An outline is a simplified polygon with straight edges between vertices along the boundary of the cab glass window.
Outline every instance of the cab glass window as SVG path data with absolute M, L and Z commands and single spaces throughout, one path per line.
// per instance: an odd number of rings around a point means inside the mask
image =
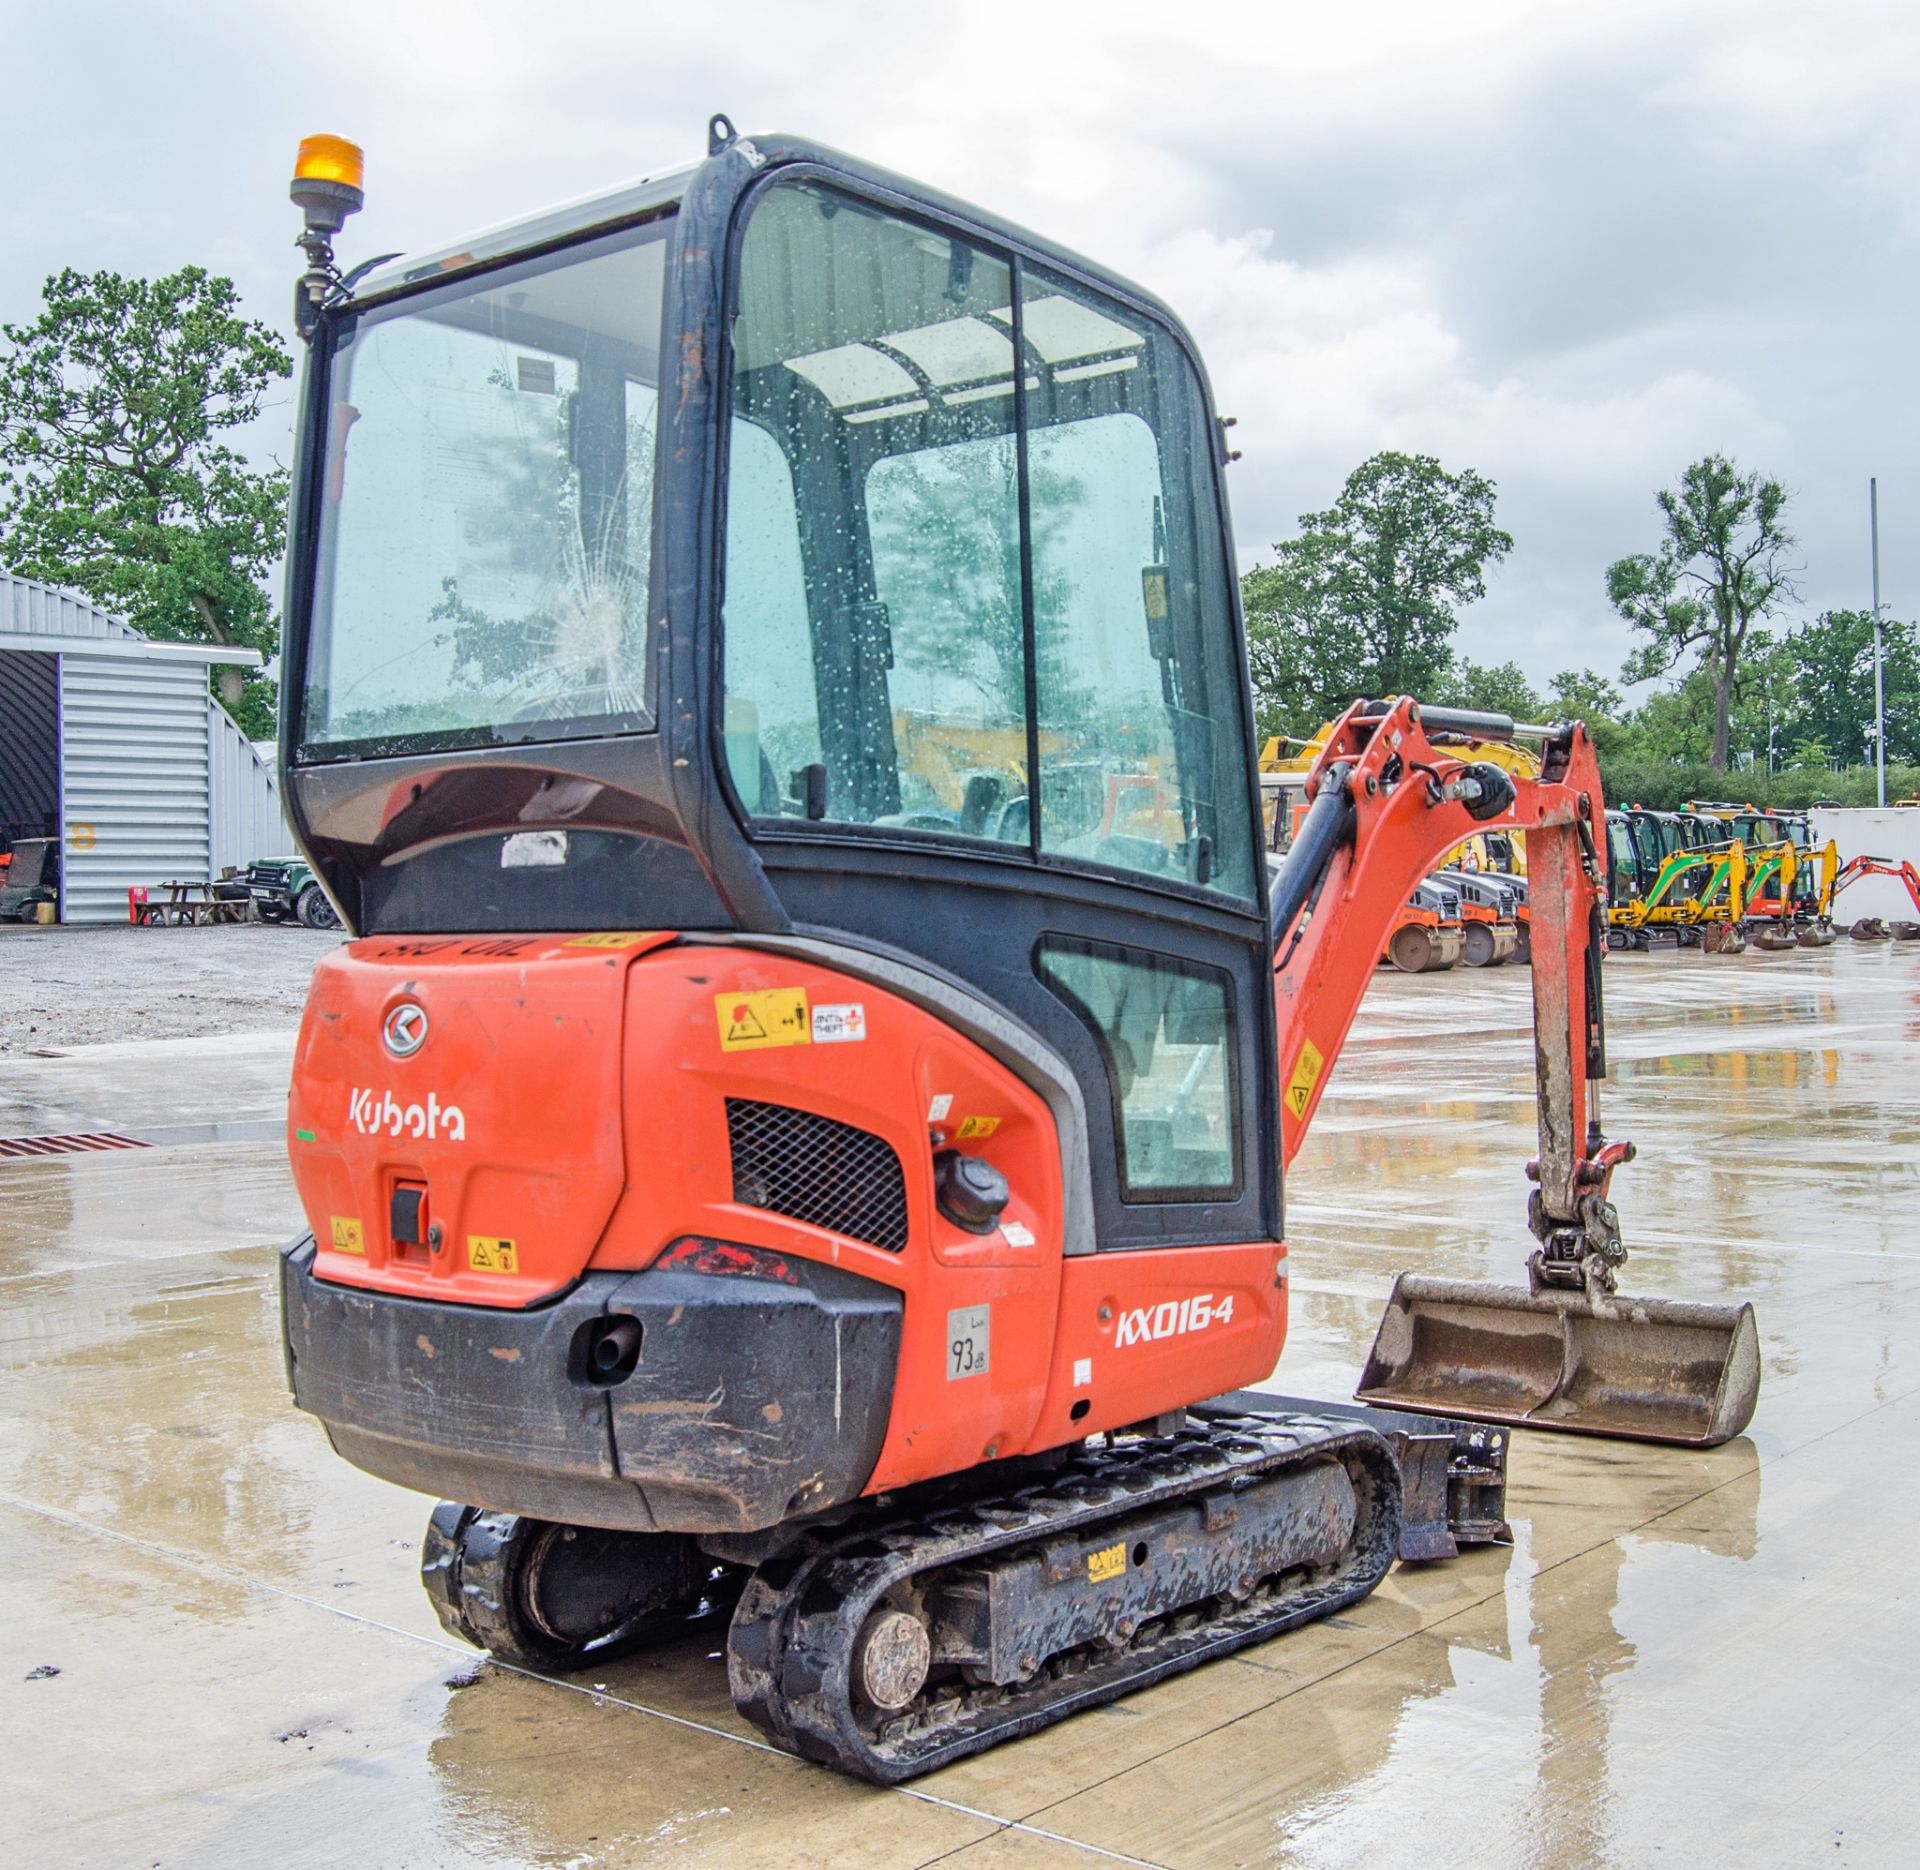
M 1239 649 L 1230 611 L 1217 508 L 1210 494 L 1214 445 L 1192 368 L 1170 337 L 1124 308 L 1029 267 L 1023 277 L 1023 336 L 1035 370 L 1027 395 L 1035 657 L 1040 756 L 1040 843 L 1042 851 L 1252 896 L 1255 847 L 1250 818 Z
M 1239 1184 L 1231 982 L 1225 972 L 1146 951 L 1093 941 L 1048 936 L 1041 942 L 1034 961 L 1041 980 L 1076 1014 L 1095 1040 L 1107 1070 L 1119 1150 L 1122 1197 L 1129 1201 L 1220 1199 L 1237 1195 Z
M 1008 265 L 968 244 L 817 186 L 779 184 L 759 198 L 743 240 L 734 344 L 725 600 L 725 754 L 734 788 L 754 816 L 806 817 L 810 792 L 828 822 L 1027 842 L 1024 826 L 1008 808 L 1026 793 L 1027 730 Z
M 320 757 L 633 731 L 650 724 L 645 643 L 665 246 L 670 224 L 662 221 L 371 310 L 340 334 L 331 355 L 319 466 L 320 526 L 302 720 L 302 750 Z
M 942 835 L 1253 897 L 1256 859 L 1240 681 L 1204 404 L 1192 369 L 1171 338 L 1125 309 L 952 235 L 811 182 L 779 181 L 759 195 L 742 239 L 733 340 L 731 457 L 724 598 L 725 756 L 733 787 L 751 816 Z

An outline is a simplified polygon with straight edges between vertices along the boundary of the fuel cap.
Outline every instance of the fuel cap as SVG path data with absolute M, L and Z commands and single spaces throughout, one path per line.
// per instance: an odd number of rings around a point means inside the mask
M 1010 1187 L 1004 1175 L 985 1159 L 947 1149 L 937 1154 L 934 1161 L 936 1202 L 941 1214 L 966 1231 L 982 1235 L 992 1232 L 1010 1197 Z

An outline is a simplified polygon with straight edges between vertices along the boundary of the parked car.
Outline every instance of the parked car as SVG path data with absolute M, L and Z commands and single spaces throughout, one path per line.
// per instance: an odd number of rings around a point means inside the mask
M 261 921 L 280 923 L 297 918 L 306 927 L 323 930 L 339 928 L 339 918 L 304 858 L 296 855 L 255 860 L 246 872 L 247 890 Z

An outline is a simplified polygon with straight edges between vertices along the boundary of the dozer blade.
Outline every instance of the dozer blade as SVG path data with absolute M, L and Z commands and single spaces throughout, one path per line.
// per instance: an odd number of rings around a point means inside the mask
M 1743 1431 L 1754 1413 L 1760 1377 L 1760 1356 L 1752 1307 L 1524 1289 L 1403 1274 L 1397 1278 L 1356 1396 L 1363 1402 L 1439 1415 L 1682 1445 L 1715 1446 Z

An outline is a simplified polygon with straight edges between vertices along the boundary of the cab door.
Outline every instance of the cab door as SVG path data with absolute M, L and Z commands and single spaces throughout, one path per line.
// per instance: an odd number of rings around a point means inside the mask
M 1257 775 L 1213 414 L 1188 344 L 1166 315 L 1127 288 L 1024 239 L 839 172 L 797 168 L 773 176 L 748 200 L 733 263 L 720 756 L 740 822 L 795 925 L 877 944 L 956 977 L 1039 1037 L 1072 1068 L 1087 1114 L 1101 1248 L 1273 1239 L 1279 1228 L 1278 1133 Z

